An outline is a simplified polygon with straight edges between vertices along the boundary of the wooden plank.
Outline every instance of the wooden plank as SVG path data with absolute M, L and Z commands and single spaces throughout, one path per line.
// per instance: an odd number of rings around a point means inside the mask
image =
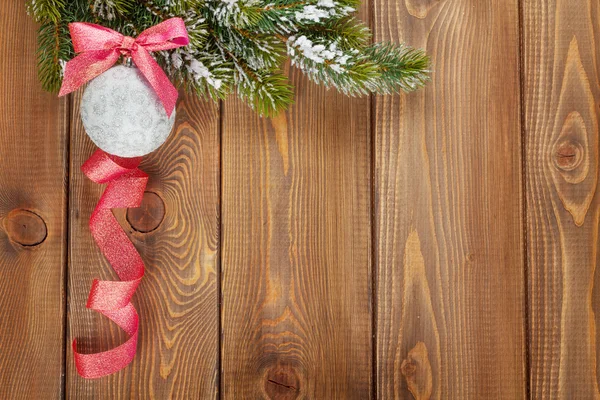
M 66 166 L 68 135 L 68 100 L 59 100 L 52 94 L 44 93 L 37 79 L 37 66 L 35 53 L 37 45 L 37 27 L 26 14 L 23 2 L 7 2 L 0 7 L 0 142 L 0 311 L 0 399 L 43 399 L 60 398 L 62 391 L 64 340 L 64 272 L 66 264 Z
M 297 90 L 296 103 L 290 110 L 273 119 L 260 118 L 239 101 L 228 101 L 224 107 L 223 128 L 223 156 L 222 333 L 222 391 L 224 399 L 293 398 L 324 399 L 368 399 L 371 394 L 372 357 L 371 346 L 370 191 L 370 116 L 368 99 L 349 99 L 308 82 L 297 69 L 288 71 Z
M 168 141 L 145 159 L 141 167 L 151 177 L 141 210 L 115 210 L 115 214 L 134 242 L 146 264 L 146 274 L 133 299 L 141 318 L 138 352 L 133 363 L 121 372 L 99 380 L 84 380 L 77 375 L 70 350 L 67 362 L 67 376 L 68 393 L 71 398 L 167 398 L 172 399 L 195 398 L 216 398 L 218 391 L 218 311 L 217 284 L 219 189 L 219 124 L 218 109 L 215 105 L 202 102 L 190 96 L 181 100 L 178 106 L 176 126 Z M 72 171 L 69 286 L 70 300 L 69 341 L 76 337 L 85 351 L 93 352 L 113 348 L 125 340 L 124 332 L 99 314 L 84 307 L 93 278 L 118 279 L 101 254 L 89 233 L 88 220 L 104 188 L 91 182 L 78 169 L 96 148 L 85 134 L 79 118 L 79 95 L 74 100 L 71 162 Z
M 456 399 L 525 398 L 526 392 L 524 253 L 522 242 L 522 222 L 519 94 L 519 18 L 517 0 L 497 2 L 464 0 L 413 1 L 378 0 L 375 4 L 375 40 L 403 41 L 426 49 L 432 58 L 434 72 L 427 88 L 415 94 L 377 98 L 375 110 L 375 227 L 377 303 L 377 390 L 379 398 Z
M 598 261 L 598 233 L 600 213 L 600 198 L 597 187 L 599 169 L 600 67 L 600 3 L 595 0 L 525 0 L 523 4 L 523 83 L 526 142 L 526 174 L 528 261 L 529 276 L 531 393 L 533 398 L 589 399 L 600 398 L 598 364 L 599 339 L 596 331 L 600 310 Z

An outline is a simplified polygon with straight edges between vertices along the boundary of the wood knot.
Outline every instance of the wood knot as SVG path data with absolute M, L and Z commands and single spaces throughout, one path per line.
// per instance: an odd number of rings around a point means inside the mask
M 432 8 L 444 0 L 404 0 L 409 14 L 417 18 L 422 19 L 426 18 Z
M 416 373 L 417 369 L 417 365 L 413 360 L 409 359 L 406 359 L 402 362 L 401 367 L 401 371 L 403 375 L 407 378 L 411 377 Z
M 17 209 L 10 212 L 4 220 L 4 228 L 10 240 L 23 246 L 31 247 L 39 245 L 45 241 L 47 237 L 47 227 L 44 219 L 34 212 L 22 209 Z
M 145 191 L 140 207 L 134 208 L 129 208 L 127 211 L 126 218 L 131 227 L 136 231 L 143 233 L 148 233 L 157 229 L 164 219 L 166 207 L 163 201 L 159 195 L 153 192 Z
M 582 226 L 595 196 L 597 184 L 598 157 L 597 146 L 597 123 L 594 115 L 587 112 L 583 115 L 576 111 L 571 111 L 565 118 L 561 131 L 554 143 L 549 149 L 549 161 L 551 168 L 549 168 L 556 192 L 565 210 L 571 215 L 576 226 Z M 583 70 L 577 63 L 573 65 L 569 64 L 565 73 L 566 78 L 570 75 L 578 79 L 570 82 L 568 90 L 579 94 L 575 97 L 579 98 L 581 93 L 588 91 L 593 98 L 590 92 L 584 88 L 576 88 L 578 83 L 586 84 L 587 80 L 580 82 L 578 72 Z M 576 41 L 572 41 L 570 51 L 571 57 L 578 57 Z M 580 109 L 585 111 L 587 104 L 580 104 Z M 570 104 L 569 102 L 569 107 L 577 106 Z M 571 95 L 565 97 L 571 98 Z
M 277 365 L 266 372 L 264 380 L 264 387 L 269 399 L 296 399 L 300 393 L 300 380 L 294 368 L 288 365 Z
M 557 143 L 554 155 L 554 163 L 557 168 L 563 171 L 571 171 L 577 168 L 582 163 L 584 152 L 583 146 L 578 142 L 569 139 Z
M 416 400 L 423 400 L 430 399 L 433 391 L 433 383 L 432 370 L 428 356 L 428 352 L 426 346 L 423 342 L 417 342 L 414 348 L 409 351 L 407 358 L 403 360 L 400 370 L 406 380 L 408 388 L 411 393 Z

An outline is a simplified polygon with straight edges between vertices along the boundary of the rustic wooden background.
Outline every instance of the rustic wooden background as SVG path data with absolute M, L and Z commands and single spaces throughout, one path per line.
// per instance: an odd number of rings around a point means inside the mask
M 92 398 L 357 399 L 522 399 L 599 399 L 597 325 L 600 315 L 599 228 L 600 10 L 599 0 L 368 0 L 360 14 L 373 27 L 376 40 L 404 41 L 428 50 L 435 68 L 428 88 L 412 95 L 350 99 L 311 84 L 292 68 L 288 73 L 298 89 L 295 106 L 275 119 L 261 119 L 236 99 L 214 105 L 184 96 L 179 104 L 176 128 L 169 141 L 142 164 L 151 177 L 143 209 L 115 212 L 147 262 L 147 274 L 134 299 L 142 317 L 138 355 L 130 368 L 107 378 L 83 381 L 75 372 L 69 343 L 77 336 L 89 351 L 112 348 L 125 338 L 119 328 L 84 306 L 93 277 L 115 278 L 93 241 L 86 223 L 103 189 L 84 178 L 78 167 L 95 149 L 84 133 L 78 115 L 79 94 L 61 100 L 42 91 L 36 77 L 36 27 L 25 14 L 22 0 L 7 0 L 0 10 L 0 399 Z

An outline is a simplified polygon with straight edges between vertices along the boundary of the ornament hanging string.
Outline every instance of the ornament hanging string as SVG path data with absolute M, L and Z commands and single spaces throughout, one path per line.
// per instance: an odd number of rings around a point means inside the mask
M 171 18 L 144 31 L 135 39 L 105 27 L 89 23 L 73 23 L 69 24 L 74 50 L 78 55 L 66 64 L 62 87 L 58 96 L 63 96 L 76 90 L 87 82 L 100 75 L 114 65 L 122 55 L 130 57 L 158 95 L 165 108 L 167 115 L 171 116 L 176 104 L 178 92 L 165 73 L 150 54 L 150 52 L 177 48 L 189 44 L 189 39 L 184 21 L 180 18 Z
M 142 158 L 122 158 L 110 155 L 98 149 L 82 166 L 82 170 L 89 179 L 99 184 L 108 184 L 90 219 L 90 229 L 97 244 L 119 277 L 122 281 L 106 281 L 94 280 L 88 299 L 87 307 L 103 314 L 122 328 L 129 336 L 128 341 L 113 349 L 95 354 L 84 354 L 77 352 L 76 339 L 72 342 L 77 371 L 83 378 L 97 378 L 112 374 L 126 367 L 133 359 L 136 353 L 139 321 L 137 312 L 130 301 L 144 274 L 144 264 L 139 254 L 112 213 L 113 208 L 139 207 L 148 181 L 148 176 L 137 168 Z

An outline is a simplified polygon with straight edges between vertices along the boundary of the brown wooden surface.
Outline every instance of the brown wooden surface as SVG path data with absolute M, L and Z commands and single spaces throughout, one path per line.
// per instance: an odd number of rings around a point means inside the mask
M 598 337 L 597 328 L 600 309 L 598 261 L 598 233 L 600 213 L 600 200 L 597 189 L 599 168 L 600 70 L 600 3 L 595 0 L 560 1 L 556 0 L 541 2 L 526 0 L 523 4 L 524 33 L 523 38 L 523 79 L 527 190 L 527 226 L 530 314 L 531 393 L 534 398 L 587 399 L 600 399 L 598 384 Z
M 223 211 L 222 318 L 223 322 L 222 375 L 223 399 L 285 398 L 368 398 L 371 390 L 370 185 L 370 147 L 368 99 L 349 99 L 306 82 L 296 69 L 289 71 L 298 89 L 296 103 L 289 112 L 269 121 L 258 117 L 239 101 L 226 104 L 223 123 Z
M 432 80 L 424 91 L 406 96 L 377 97 L 375 111 L 375 229 L 377 308 L 377 388 L 380 398 L 411 398 L 411 381 L 422 380 L 432 398 L 457 399 L 521 398 L 526 395 L 525 314 L 521 203 L 521 138 L 519 108 L 519 18 L 517 1 L 490 2 L 465 0 L 432 2 L 380 0 L 375 8 L 376 40 L 404 41 L 427 49 L 434 66 Z M 431 368 L 405 368 L 413 352 L 424 353 Z
M 294 67 L 287 70 L 297 88 L 296 105 L 275 119 L 261 119 L 235 98 L 219 106 L 185 96 L 179 103 L 176 129 L 167 143 L 142 163 L 151 180 L 141 208 L 114 212 L 147 263 L 147 274 L 133 299 L 142 317 L 138 354 L 130 367 L 110 377 L 87 381 L 76 374 L 69 342 L 75 337 L 86 351 L 112 348 L 126 337 L 112 322 L 84 307 L 93 278 L 117 278 L 92 240 L 87 221 L 104 188 L 87 180 L 78 168 L 94 149 L 78 120 L 80 92 L 63 101 L 43 92 L 36 78 L 35 54 L 36 28 L 26 15 L 22 2 L 8 2 L 0 12 L 0 399 L 149 399 L 370 399 L 599 399 L 597 316 L 600 312 L 598 236 L 600 201 L 597 193 L 600 105 L 600 4 L 597 0 L 372 0 L 360 13 L 373 26 L 376 40 L 404 41 L 427 49 L 433 60 L 432 80 L 425 90 L 409 95 L 349 99 L 310 83 Z
M 222 357 L 222 394 L 224 399 L 256 399 L 260 398 L 293 399 L 368 399 L 372 392 L 372 325 L 370 197 L 371 136 L 369 98 L 350 99 L 309 82 L 297 69 L 288 67 L 287 72 L 297 89 L 296 104 L 288 111 L 271 120 L 262 119 L 240 102 L 227 102 L 223 119 L 223 170 Z M 364 1 L 361 16 L 366 19 L 368 2 Z
M 66 163 L 68 152 L 68 102 L 41 91 L 37 78 L 36 56 L 36 26 L 26 14 L 23 3 L 10 1 L 0 7 L 0 121 L 0 399 L 60 398 L 63 392 L 62 376 L 63 372 L 65 303 L 64 275 L 66 264 Z

